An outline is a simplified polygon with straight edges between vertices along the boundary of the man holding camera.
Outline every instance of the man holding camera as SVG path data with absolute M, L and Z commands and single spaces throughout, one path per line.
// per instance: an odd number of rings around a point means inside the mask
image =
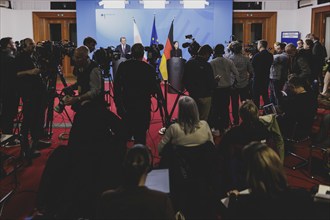
M 87 46 L 81 46 L 74 51 L 74 56 L 77 82 L 69 87 L 68 87 L 63 90 L 78 90 L 78 96 L 65 96 L 63 100 L 65 105 L 71 105 L 76 112 L 70 133 L 69 144 L 70 146 L 77 147 L 86 146 L 97 140 L 102 139 L 107 131 L 106 126 L 102 117 L 106 111 L 103 93 L 103 80 L 101 74 L 101 70 L 95 62 L 89 58 L 89 50 Z
M 8 134 L 12 134 L 13 132 L 14 118 L 16 117 L 19 100 L 17 89 L 17 80 L 16 71 L 15 58 L 14 54 L 16 51 L 16 46 L 11 37 L 5 37 L 0 40 L 1 53 L 0 66 L 0 89 L 1 87 L 0 96 L 0 129 L 3 133 Z
M 51 143 L 39 140 L 43 137 L 43 130 L 46 105 L 46 93 L 47 95 L 46 87 L 40 75 L 41 70 L 38 68 L 38 64 L 32 54 L 35 52 L 36 46 L 34 40 L 30 38 L 27 38 L 21 41 L 22 52 L 16 56 L 17 74 L 19 82 L 19 92 L 23 102 L 23 120 L 21 130 L 22 139 L 21 142 L 22 149 L 26 158 L 31 159 L 41 154 L 35 149 L 44 148 L 50 146 Z M 29 132 L 32 139 L 32 147 L 30 148 L 28 137 Z
M 144 62 L 143 63 L 144 49 L 142 44 L 138 43 L 133 45 L 132 50 L 132 59 L 125 61 L 119 65 L 114 81 L 114 99 L 117 109 L 118 115 L 122 117 L 124 125 L 127 130 L 126 133 L 128 137 L 134 136 L 136 143 L 146 144 L 146 131 L 148 130 L 150 122 L 151 94 L 152 95 L 156 94 L 159 87 L 156 78 L 156 71 L 152 66 Z

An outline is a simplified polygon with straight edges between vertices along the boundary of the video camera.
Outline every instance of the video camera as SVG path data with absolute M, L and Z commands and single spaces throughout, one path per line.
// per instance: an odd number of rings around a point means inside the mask
M 149 46 L 144 47 L 144 48 L 147 53 L 147 61 L 152 64 L 156 62 L 157 59 L 161 57 L 160 51 L 164 49 L 164 46 L 161 44 L 151 44 L 153 45 Z
M 104 72 L 104 75 L 107 76 L 110 74 L 110 68 L 111 64 L 109 64 L 113 61 L 118 60 L 121 58 L 121 54 L 119 51 L 115 50 L 115 47 L 111 46 L 110 46 L 106 48 L 101 47 L 95 51 L 93 55 L 93 59 L 100 67 Z
M 257 42 L 256 42 L 249 44 L 245 45 L 244 50 L 244 52 L 249 54 L 253 56 L 257 53 L 258 53 Z
M 75 91 L 71 88 L 73 87 L 68 86 L 68 87 L 63 88 L 60 94 L 58 94 L 59 102 L 59 104 L 58 105 L 54 107 L 54 111 L 58 113 L 62 113 L 65 107 L 64 100 L 66 96 L 73 96 L 75 95 Z
M 192 57 L 196 56 L 198 51 L 200 47 L 200 44 L 196 41 L 195 40 L 191 34 L 185 36 L 186 40 L 191 40 L 191 42 L 186 42 L 182 44 L 183 49 L 184 48 L 188 48 L 189 55 L 190 54 Z
M 39 64 L 41 65 L 40 69 L 47 71 L 52 68 L 57 68 L 59 64 L 60 66 L 62 63 L 62 61 L 65 56 L 73 57 L 74 53 L 74 51 L 76 47 L 73 42 L 67 41 L 41 41 L 36 44 L 36 54 L 35 54 Z

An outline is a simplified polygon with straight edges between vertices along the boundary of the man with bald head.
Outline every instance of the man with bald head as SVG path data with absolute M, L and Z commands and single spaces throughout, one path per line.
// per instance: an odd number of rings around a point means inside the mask
M 76 111 L 76 113 L 70 133 L 69 144 L 74 146 L 86 144 L 90 140 L 94 140 L 102 126 L 97 124 L 101 112 L 104 112 L 105 108 L 105 103 L 103 93 L 103 80 L 101 74 L 101 70 L 95 62 L 88 57 L 89 51 L 88 46 L 80 46 L 74 50 L 74 57 L 77 81 L 76 83 L 70 86 L 74 90 L 78 90 L 78 96 L 66 96 L 63 101 L 65 105 L 71 105 L 72 109 Z M 84 139 L 88 137 L 88 140 Z

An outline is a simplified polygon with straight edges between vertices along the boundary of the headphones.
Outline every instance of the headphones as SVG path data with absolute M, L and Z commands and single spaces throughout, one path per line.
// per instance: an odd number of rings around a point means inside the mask
M 125 166 L 133 166 L 137 168 L 138 169 L 147 170 L 148 174 L 153 168 L 153 158 L 150 148 L 142 144 L 135 144 L 132 148 L 128 150 L 126 157 L 125 164 Z M 139 161 L 138 157 L 139 157 L 142 156 L 141 161 Z

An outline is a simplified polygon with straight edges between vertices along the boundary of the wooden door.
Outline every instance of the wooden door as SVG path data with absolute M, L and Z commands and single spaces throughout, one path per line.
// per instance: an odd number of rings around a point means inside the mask
M 312 9 L 312 13 L 311 32 L 314 33 L 318 38 L 319 36 L 320 41 L 326 48 L 327 49 L 328 57 L 330 56 L 330 29 L 329 31 L 330 25 L 330 20 L 329 22 L 330 14 L 330 5 L 326 6 L 315 8 Z
M 77 39 L 76 18 L 76 14 L 72 12 L 61 13 L 55 12 L 33 12 L 34 30 L 34 40 L 37 42 L 50 40 L 56 42 L 61 42 L 65 43 L 70 41 L 77 45 Z M 73 68 L 71 64 L 71 59 L 69 56 L 65 56 L 62 62 L 62 71 L 65 77 L 72 77 Z
M 244 48 L 246 48 L 250 45 L 261 39 L 264 39 L 268 41 L 268 45 L 271 50 L 273 49 L 272 46 L 276 39 L 276 20 L 277 12 L 252 12 L 254 13 L 246 12 L 234 12 L 233 27 L 233 35 L 235 35 L 236 39 L 243 42 Z

